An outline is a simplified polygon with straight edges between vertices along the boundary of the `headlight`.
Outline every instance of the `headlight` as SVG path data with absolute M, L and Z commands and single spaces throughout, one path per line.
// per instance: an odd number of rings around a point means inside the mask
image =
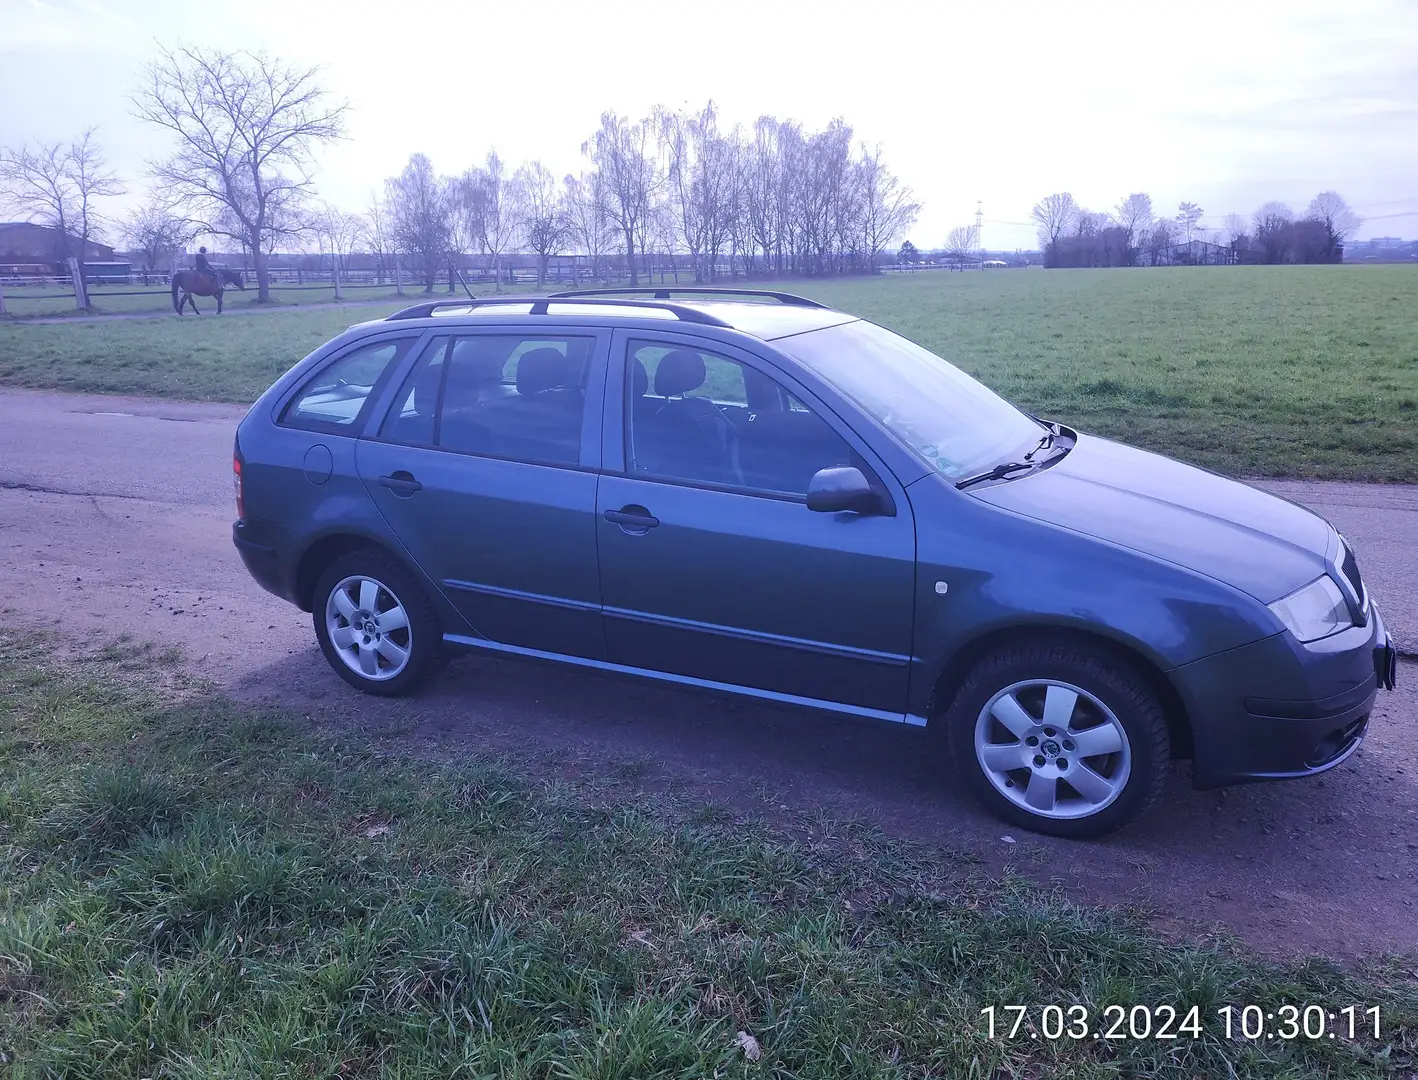
M 1354 625 L 1348 605 L 1337 584 L 1326 574 L 1288 596 L 1274 602 L 1267 606 L 1300 642 L 1309 642 L 1325 637 Z

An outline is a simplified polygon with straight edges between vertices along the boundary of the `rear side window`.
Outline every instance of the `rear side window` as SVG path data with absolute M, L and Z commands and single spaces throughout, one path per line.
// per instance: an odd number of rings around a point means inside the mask
M 370 406 L 376 388 L 393 366 L 406 353 L 414 338 L 385 339 L 355 348 L 324 368 L 309 380 L 286 409 L 281 423 L 291 426 L 335 433 L 356 431 Z
M 434 447 L 452 451 L 544 463 L 571 465 L 578 464 L 593 338 L 482 334 L 438 338 L 431 342 L 410 371 L 383 426 L 380 436 L 391 441 Z

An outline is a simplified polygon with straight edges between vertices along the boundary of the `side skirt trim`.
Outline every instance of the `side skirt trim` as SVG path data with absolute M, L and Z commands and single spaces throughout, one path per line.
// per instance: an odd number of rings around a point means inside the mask
M 903 723 L 913 726 L 926 726 L 926 718 L 912 714 L 891 712 L 708 680 L 507 644 L 490 640 L 449 633 L 443 636 L 445 643 L 472 650 L 556 662 L 596 670 L 719 692 L 725 694 L 802 707 L 854 717 Z

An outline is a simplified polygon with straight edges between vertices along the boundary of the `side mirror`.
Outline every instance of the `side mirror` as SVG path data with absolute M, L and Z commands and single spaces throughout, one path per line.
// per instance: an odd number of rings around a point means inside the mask
M 807 492 L 807 506 L 811 511 L 829 513 L 849 511 L 864 515 L 880 514 L 883 510 L 882 500 L 860 469 L 850 466 L 827 467 L 814 474 L 810 481 Z

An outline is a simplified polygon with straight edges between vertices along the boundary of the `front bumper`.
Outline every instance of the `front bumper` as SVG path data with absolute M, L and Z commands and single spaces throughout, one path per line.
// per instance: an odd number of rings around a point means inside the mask
M 1252 781 L 1294 778 L 1321 773 L 1344 762 L 1363 741 L 1378 690 L 1394 688 L 1397 654 L 1377 608 L 1371 606 L 1369 622 L 1307 645 L 1284 633 L 1174 669 L 1171 674 L 1191 720 L 1194 746 L 1194 785 L 1209 788 Z

